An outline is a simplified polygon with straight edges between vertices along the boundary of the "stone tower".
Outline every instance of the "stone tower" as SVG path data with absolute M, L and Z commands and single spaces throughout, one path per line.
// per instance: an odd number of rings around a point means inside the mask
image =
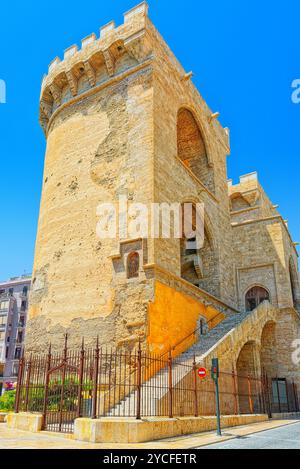
M 226 160 L 229 150 L 229 132 L 221 126 L 192 83 L 190 74 L 183 69 L 149 19 L 147 3 L 142 3 L 125 14 L 124 23 L 118 27 L 112 22 L 101 28 L 99 39 L 93 34 L 83 39 L 81 50 L 75 45 L 66 50 L 62 62 L 58 57 L 50 64 L 48 75 L 43 78 L 40 103 L 40 121 L 47 139 L 44 177 L 36 247 L 27 344 L 28 349 L 38 350 L 51 340 L 57 348 L 64 332 L 69 331 L 71 343 L 76 347 L 83 335 L 89 344 L 99 334 L 101 343 L 132 347 L 141 339 L 155 350 L 163 350 L 194 330 L 200 317 L 211 318 L 221 311 L 236 311 L 237 301 L 234 282 Z M 195 259 L 186 263 L 180 239 L 99 239 L 95 233 L 98 221 L 97 208 L 101 203 L 116 203 L 121 195 L 129 202 L 205 203 L 205 241 L 201 254 L 201 270 Z M 128 270 L 131 262 L 138 267 L 133 276 Z

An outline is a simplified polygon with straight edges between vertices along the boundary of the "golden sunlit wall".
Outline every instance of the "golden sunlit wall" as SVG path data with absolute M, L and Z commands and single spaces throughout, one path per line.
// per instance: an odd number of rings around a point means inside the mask
M 199 327 L 199 319 L 202 318 L 209 322 L 218 315 L 218 320 L 212 322 L 211 326 L 215 327 L 223 318 L 217 310 L 209 306 L 208 307 L 192 298 L 160 282 L 156 282 L 155 287 L 155 301 L 149 305 L 149 328 L 148 343 L 151 351 L 160 355 L 174 347 L 178 344 L 173 355 L 177 355 L 188 348 L 195 342 L 196 336 L 193 332 Z

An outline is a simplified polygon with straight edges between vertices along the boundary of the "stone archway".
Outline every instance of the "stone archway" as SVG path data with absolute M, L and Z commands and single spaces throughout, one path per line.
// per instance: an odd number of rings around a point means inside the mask
M 194 115 L 188 108 L 181 108 L 178 113 L 177 122 L 177 156 L 183 163 L 211 192 L 215 192 L 214 174 L 213 169 L 210 164 L 205 141 L 202 132 Z
M 247 290 L 247 291 L 245 295 L 245 307 L 246 311 L 252 311 L 258 307 L 259 305 L 265 301 L 270 301 L 270 294 L 266 288 L 259 285 L 256 285 Z
M 261 391 L 260 386 L 260 364 L 259 347 L 256 341 L 250 341 L 245 343 L 238 356 L 236 364 L 237 376 L 237 382 L 239 406 L 239 412 L 242 414 L 252 414 L 256 409 L 260 409 L 260 404 L 259 400 Z
M 192 208 L 192 226 L 193 232 L 189 238 L 183 231 L 180 241 L 180 251 L 181 277 L 190 283 L 216 296 L 219 296 L 219 267 L 218 250 L 215 237 L 213 234 L 213 226 L 206 211 L 205 210 L 203 219 L 200 214 L 198 216 L 195 202 L 184 202 L 182 205 L 182 215 L 184 218 L 185 210 L 190 210 L 190 205 Z M 199 249 L 196 245 L 196 237 L 194 237 L 197 230 L 200 238 L 203 242 Z M 196 218 L 200 216 L 200 223 Z M 204 224 L 204 230 L 201 229 Z

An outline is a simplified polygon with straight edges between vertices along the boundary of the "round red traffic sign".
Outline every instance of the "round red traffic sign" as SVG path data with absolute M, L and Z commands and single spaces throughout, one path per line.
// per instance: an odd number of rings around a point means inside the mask
M 207 370 L 205 368 L 201 368 L 198 370 L 198 374 L 201 379 L 205 378 L 207 374 Z

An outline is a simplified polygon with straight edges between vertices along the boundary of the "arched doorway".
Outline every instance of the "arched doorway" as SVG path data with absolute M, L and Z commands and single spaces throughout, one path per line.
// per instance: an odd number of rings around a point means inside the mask
M 261 398 L 260 368 L 259 349 L 255 341 L 248 341 L 242 348 L 239 354 L 236 365 L 239 408 L 240 414 L 251 414 L 255 412 L 260 412 L 262 403 Z
M 178 112 L 177 125 L 177 148 L 178 156 L 181 160 L 210 191 L 214 192 L 214 176 L 213 171 L 209 164 L 208 159 L 207 151 L 204 139 L 200 129 L 192 112 L 185 108 L 183 108 Z
M 255 286 L 248 290 L 245 296 L 245 305 L 246 311 L 252 311 L 256 309 L 262 302 L 267 301 L 265 300 L 270 301 L 270 295 L 268 291 L 264 288 L 260 286 Z

